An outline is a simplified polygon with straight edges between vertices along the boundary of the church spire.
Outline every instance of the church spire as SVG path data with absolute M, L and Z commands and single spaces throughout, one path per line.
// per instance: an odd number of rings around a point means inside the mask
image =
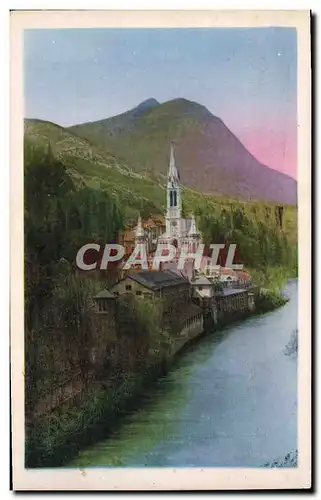
M 168 176 L 167 189 L 167 210 L 165 220 L 166 218 L 166 233 L 172 238 L 178 239 L 181 234 L 181 200 L 179 180 L 179 176 L 175 160 L 174 147 L 172 142 L 170 145 L 170 156 Z
M 171 182 L 178 182 L 179 180 L 179 174 L 176 165 L 175 158 L 173 142 L 170 145 L 170 159 L 168 177 L 168 181 Z
M 193 215 L 192 214 L 191 225 L 188 233 L 189 237 L 198 237 L 200 234 L 198 230 L 197 231 L 195 216 Z
M 136 237 L 139 236 L 143 236 L 144 234 L 143 228 L 142 225 L 142 220 L 140 214 L 138 217 L 138 221 L 136 229 Z
M 135 234 L 135 242 L 136 244 L 144 242 L 145 238 L 145 236 L 144 229 L 143 229 L 141 216 L 139 215 L 136 229 Z

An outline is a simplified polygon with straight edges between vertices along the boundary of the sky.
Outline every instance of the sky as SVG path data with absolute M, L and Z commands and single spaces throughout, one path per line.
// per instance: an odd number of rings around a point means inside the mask
M 66 29 L 26 30 L 24 38 L 24 77 L 25 117 L 43 119 L 65 126 L 106 118 L 126 111 L 148 98 L 153 97 L 161 102 L 180 97 L 195 101 L 207 107 L 212 114 L 219 117 L 257 159 L 268 166 L 296 178 L 297 172 L 297 103 L 296 32 L 294 28 L 214 28 L 130 29 L 126 28 L 110 29 Z

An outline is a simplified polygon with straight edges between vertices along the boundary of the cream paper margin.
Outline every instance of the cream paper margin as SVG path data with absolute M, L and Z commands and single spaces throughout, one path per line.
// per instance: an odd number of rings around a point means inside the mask
M 290 11 L 205 10 L 201 11 L 115 11 L 110 10 L 44 11 L 11 11 L 10 36 L 10 111 L 11 115 L 10 130 L 10 175 L 11 185 L 10 218 L 11 228 L 10 241 L 11 247 L 10 280 L 11 346 L 13 469 L 14 490 L 170 490 L 217 490 L 307 488 L 311 487 L 311 318 L 310 310 L 311 298 L 311 219 L 310 215 L 311 197 L 311 125 L 310 14 L 308 10 Z M 169 468 L 119 469 L 99 468 L 82 470 L 50 469 L 24 469 L 24 307 L 23 288 L 24 256 L 23 223 L 23 123 L 24 112 L 23 89 L 23 29 L 123 27 L 261 27 L 265 26 L 284 26 L 297 28 L 298 58 L 298 186 L 299 256 L 299 333 L 298 380 L 298 434 L 299 466 L 294 469 L 192 468 Z

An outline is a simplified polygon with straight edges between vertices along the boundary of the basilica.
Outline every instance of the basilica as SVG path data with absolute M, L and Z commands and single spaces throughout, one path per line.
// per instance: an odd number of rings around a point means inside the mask
M 212 290 L 212 280 L 218 280 L 223 283 L 248 283 L 249 277 L 246 272 L 236 271 L 222 266 L 220 259 L 217 266 L 207 254 L 203 255 L 199 269 L 195 269 L 193 256 L 202 242 L 202 237 L 193 214 L 188 218 L 182 218 L 182 200 L 179 171 L 176 164 L 173 143 L 170 147 L 169 165 L 167 178 L 166 195 L 167 205 L 164 216 L 151 216 L 149 220 L 143 222 L 139 215 L 136 228 L 122 232 L 118 241 L 125 249 L 125 255 L 122 268 L 122 279 L 126 274 L 141 271 L 141 265 L 136 264 L 125 268 L 126 258 L 130 259 L 138 245 L 142 245 L 146 248 L 147 266 L 149 270 L 153 270 L 153 263 L 158 245 L 171 245 L 179 249 L 174 258 L 162 262 L 161 270 L 171 270 L 182 274 L 201 289 Z M 177 264 L 182 250 L 186 257 L 183 270 L 177 270 Z M 206 279 L 211 280 L 206 283 Z M 197 279 L 202 281 L 194 281 Z
M 195 252 L 201 240 L 201 235 L 197 228 L 196 220 L 193 214 L 191 218 L 182 218 L 182 203 L 179 174 L 175 159 L 173 143 L 171 144 L 168 174 L 167 179 L 167 207 L 165 215 L 165 232 L 159 235 L 152 243 L 161 244 L 171 244 L 180 249 L 183 247 L 187 248 L 190 252 Z M 150 233 L 143 228 L 140 216 L 138 222 L 136 229 L 135 236 L 135 244 L 146 242 L 150 239 Z

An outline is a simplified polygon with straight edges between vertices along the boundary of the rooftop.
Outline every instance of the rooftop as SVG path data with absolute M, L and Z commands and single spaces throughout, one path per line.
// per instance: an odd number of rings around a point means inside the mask
M 221 297 L 227 296 L 240 294 L 248 291 L 245 289 L 241 289 L 227 288 L 225 289 L 224 289 L 218 293 L 217 292 L 217 296 L 223 296 Z
M 158 290 L 165 287 L 169 287 L 178 285 L 183 284 L 189 284 L 188 280 L 181 274 L 179 274 L 171 270 L 167 270 L 163 271 L 140 271 L 136 273 L 128 275 L 129 278 L 153 290 Z
M 213 283 L 205 276 L 199 276 L 191 280 L 191 284 L 194 285 L 203 285 L 212 286 Z
M 114 299 L 115 297 L 115 295 L 107 289 L 105 289 L 103 290 L 95 296 L 94 295 L 94 299 L 101 299 L 105 298 Z

